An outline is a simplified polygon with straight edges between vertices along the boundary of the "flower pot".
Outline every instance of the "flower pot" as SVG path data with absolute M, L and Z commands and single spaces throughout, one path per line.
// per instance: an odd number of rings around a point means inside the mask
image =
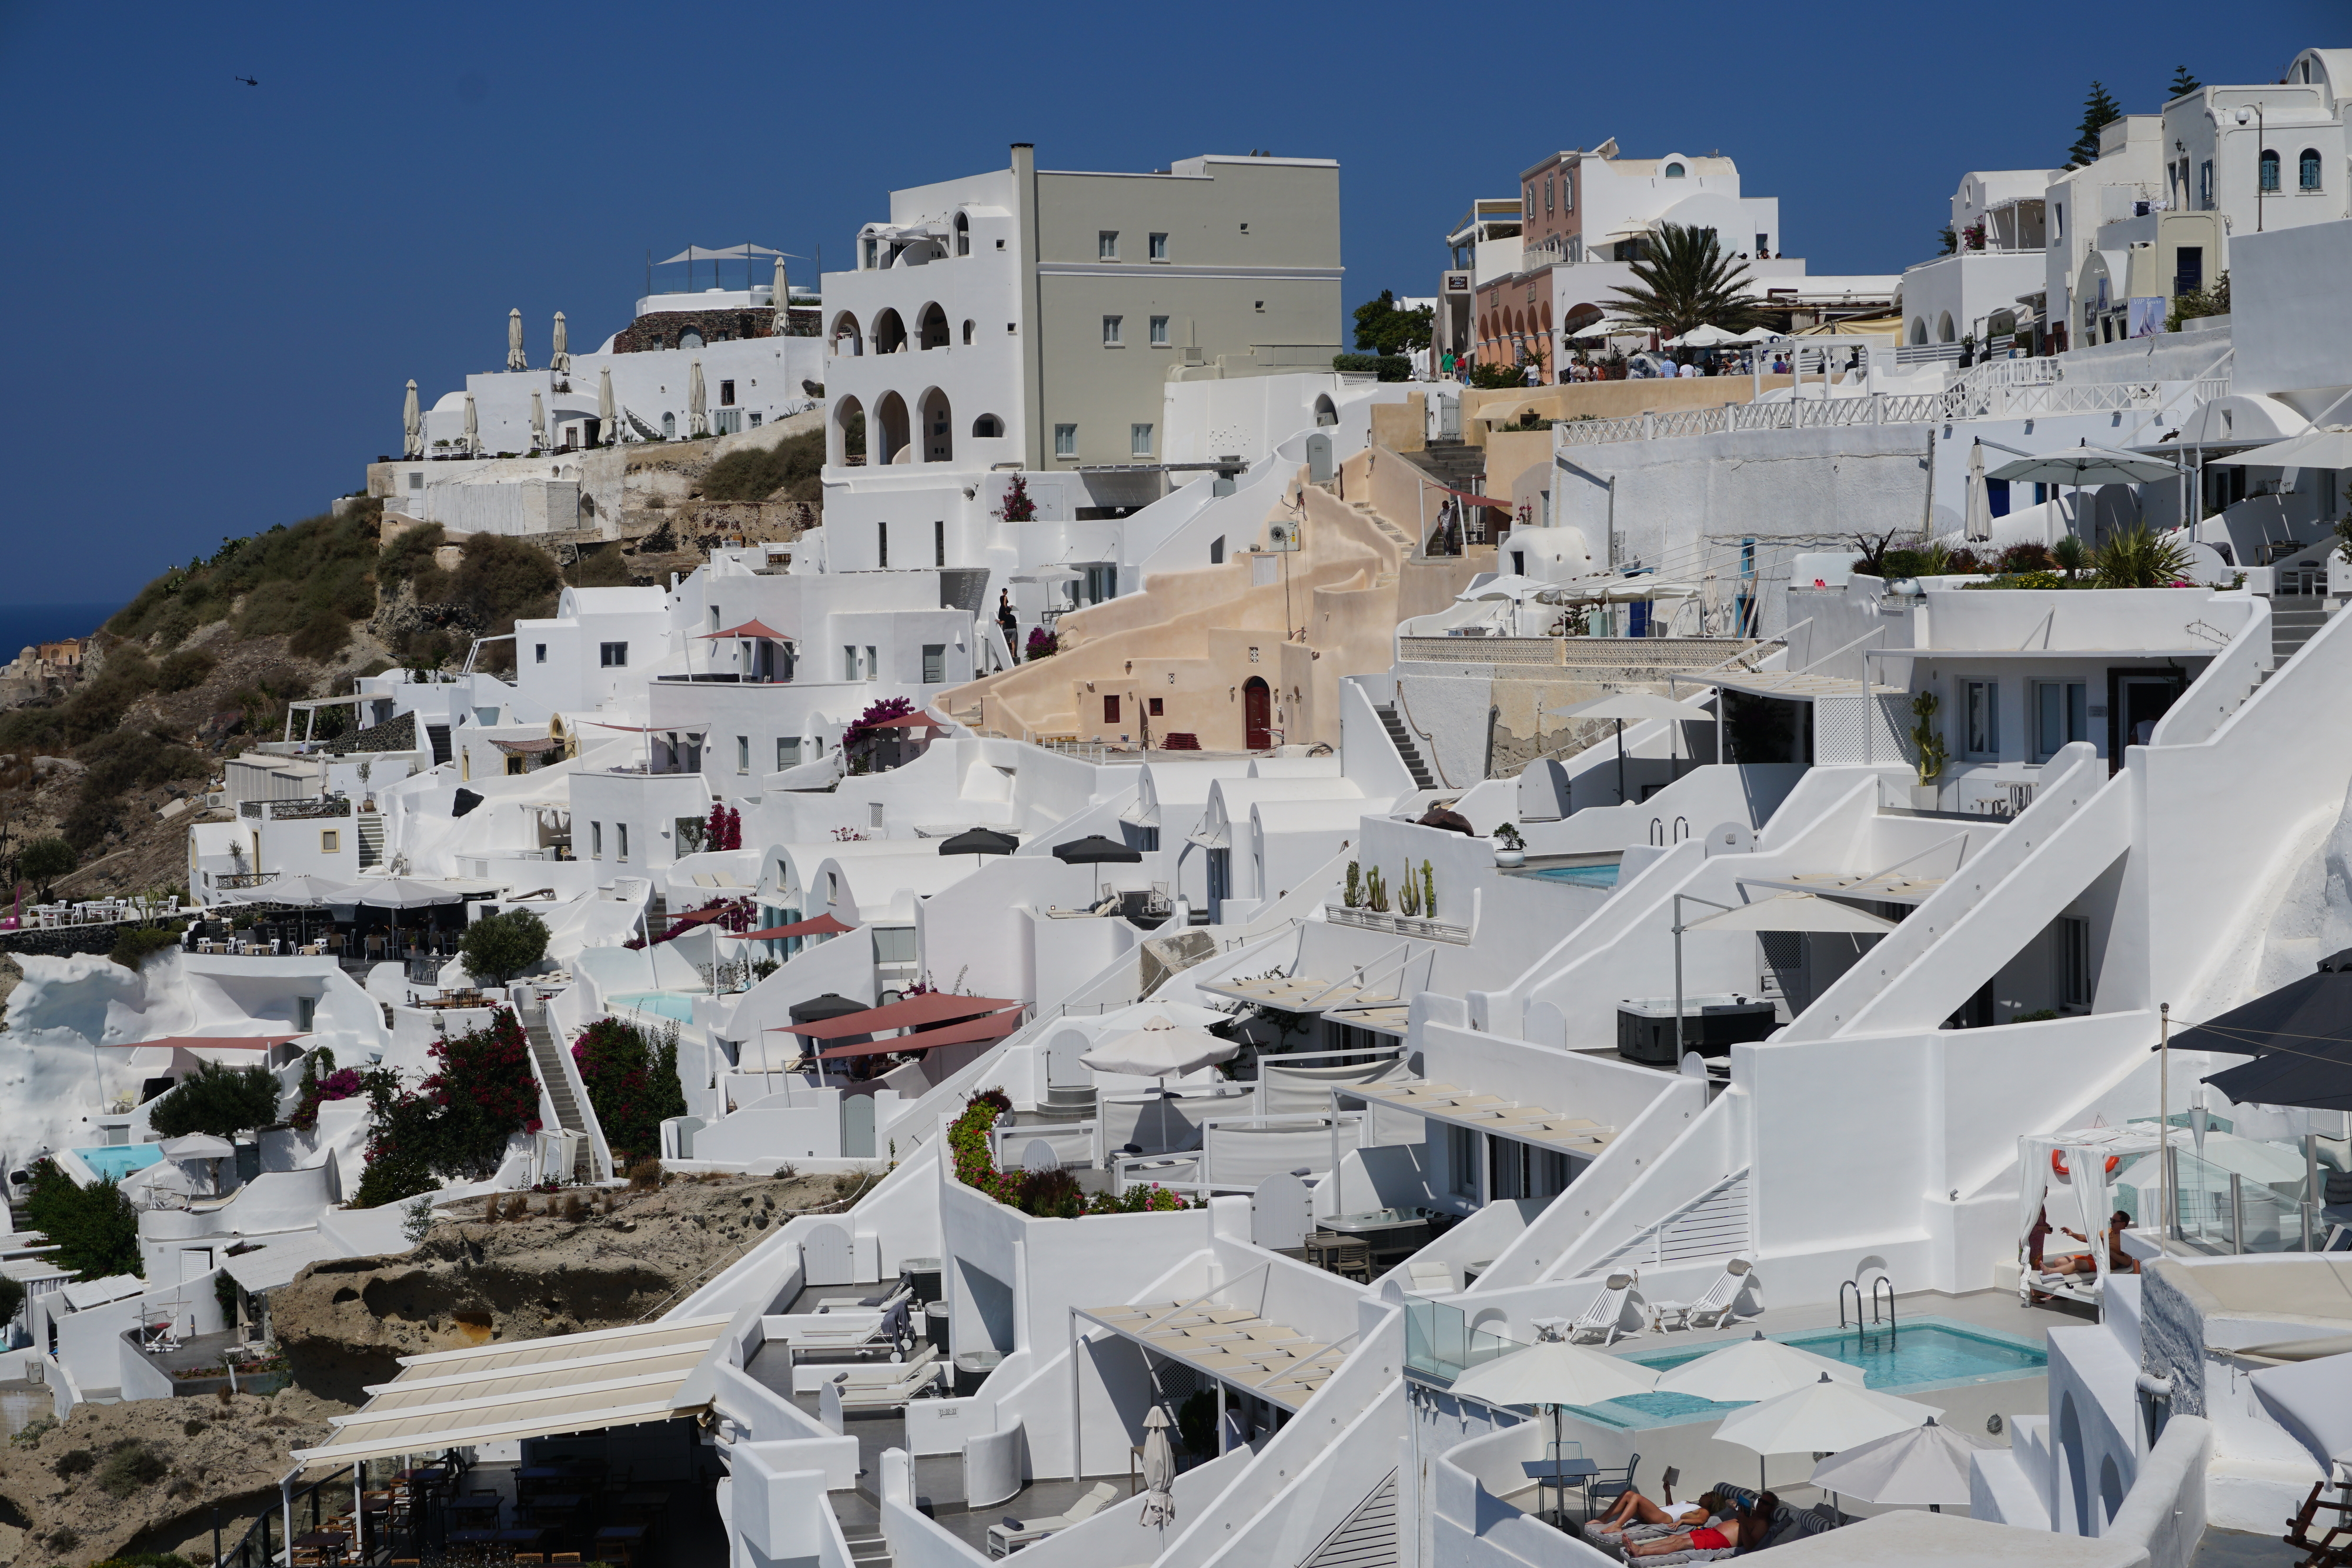
M 1494 852 L 1494 861 L 1497 867 L 1517 867 L 1523 865 L 1526 858 L 1523 851 L 1506 848 L 1496 848 Z
M 1939 795 L 1938 786 L 1930 785 L 1915 785 L 1910 790 L 1913 809 L 1923 811 L 1932 811 L 1937 809 Z

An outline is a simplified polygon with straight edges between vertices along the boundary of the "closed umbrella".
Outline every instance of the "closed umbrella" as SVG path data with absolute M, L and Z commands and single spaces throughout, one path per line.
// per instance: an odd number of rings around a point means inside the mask
M 1759 1490 L 1763 1490 L 1763 1459 L 1771 1454 L 1797 1452 L 1839 1452 L 1920 1425 L 1944 1410 L 1835 1379 L 1825 1372 L 1818 1382 L 1736 1411 L 1723 1421 L 1716 1434 L 1717 1439 L 1750 1449 L 1759 1455 Z
M 1667 1372 L 1658 1379 L 1657 1391 L 1686 1395 L 1719 1403 L 1750 1403 L 1769 1399 L 1816 1383 L 1822 1376 L 1858 1384 L 1864 1380 L 1862 1368 L 1769 1339 L 1759 1330 L 1752 1339 L 1731 1344 Z
M 1155 1404 L 1145 1419 L 1146 1437 L 1140 1459 L 1145 1495 L 1139 1522 L 1147 1527 L 1163 1530 L 1177 1518 L 1171 1491 L 1176 1471 L 1175 1460 L 1168 1432 L 1171 1423 L 1162 1406 Z
M 1140 852 L 1099 835 L 1091 835 L 1083 839 L 1053 846 L 1050 853 L 1068 865 L 1112 862 L 1139 862 L 1143 857 Z
M 610 367 L 600 368 L 599 405 L 600 433 L 605 437 L 605 444 L 617 445 L 621 438 L 621 428 L 617 415 Z
M 785 335 L 789 321 L 789 304 L 788 287 L 784 255 L 779 253 L 775 258 L 772 288 L 772 304 L 775 313 L 772 335 L 780 336 Z
M 530 433 L 533 450 L 544 450 L 547 446 L 545 420 L 541 392 L 534 387 L 530 400 Z
M 507 369 L 510 371 L 520 371 L 529 369 L 524 350 L 521 313 L 519 308 L 511 308 L 508 329 L 508 350 Z
M 1010 855 L 1017 850 L 1020 841 L 1011 835 L 985 828 L 974 828 L 940 841 L 939 852 L 942 856 L 966 854 L 982 855 L 987 854 Z
M 1967 1506 L 1971 1500 L 1970 1467 L 1977 1448 L 1959 1433 L 1929 1418 L 1923 1424 L 1844 1449 L 1818 1463 L 1810 1478 L 1813 1485 L 1834 1494 L 1881 1506 L 1925 1506 L 1938 1511 L 1943 1505 Z
M 705 382 L 698 356 L 690 362 L 688 388 L 689 433 L 692 437 L 698 438 L 708 435 Z
M 474 394 L 469 391 L 465 394 L 464 410 L 463 443 L 469 456 L 478 454 L 480 446 L 478 414 Z
M 410 459 L 422 458 L 425 449 L 424 430 L 416 382 L 412 378 L 407 383 L 404 405 L 404 455 Z
M 551 363 L 551 370 L 558 373 L 568 374 L 572 369 L 571 357 L 568 352 L 568 339 L 566 320 L 563 311 L 555 312 L 553 322 Z
M 1967 488 L 1967 513 L 1964 525 L 1964 537 L 1971 541 L 1990 540 L 1991 524 L 1982 442 L 1973 442 L 1970 447 Z

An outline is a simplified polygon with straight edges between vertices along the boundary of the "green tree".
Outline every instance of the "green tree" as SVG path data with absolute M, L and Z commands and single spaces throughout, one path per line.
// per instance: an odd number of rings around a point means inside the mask
M 657 1044 L 637 1028 L 611 1019 L 597 1019 L 572 1047 L 593 1110 L 617 1164 L 659 1153 L 659 1125 L 663 1120 L 688 1113 L 677 1069 L 676 1030 L 667 1031 Z
M 26 1287 L 19 1281 L 5 1276 L 0 1276 L 0 1326 L 12 1322 L 22 1308 L 26 1296 Z
M 210 1061 L 200 1063 L 195 1072 L 185 1077 L 156 1103 L 149 1116 L 150 1128 L 160 1137 L 168 1138 L 200 1133 L 228 1139 L 238 1133 L 276 1124 L 279 1087 L 270 1070 L 261 1063 L 237 1070 Z
M 2203 84 L 2193 75 L 2188 67 L 2182 65 L 2177 67 L 2168 90 L 2168 99 L 2175 99 L 2200 90 Z
M 1646 258 L 1630 264 L 1639 287 L 1617 291 L 1617 314 L 1673 338 L 1703 324 L 1711 324 L 1735 332 L 1756 325 L 1758 312 L 1744 292 L 1749 278 L 1746 267 L 1726 256 L 1714 229 L 1663 224 L 1650 243 Z
M 2099 81 L 2094 80 L 2087 94 L 2076 140 L 2069 150 L 2066 169 L 2084 167 L 2096 161 L 2099 155 L 2101 128 L 2123 117 L 2120 107 Z
M 52 836 L 33 841 L 25 847 L 18 858 L 18 872 L 21 876 L 42 885 L 41 902 L 51 902 L 50 885 L 55 878 L 72 871 L 79 862 L 79 855 L 63 838 Z
M 1430 346 L 1433 330 L 1433 308 L 1426 306 L 1407 309 L 1399 308 L 1392 291 L 1384 289 L 1377 298 L 1360 306 L 1354 311 L 1356 349 L 1385 355 L 1405 354 Z
M 467 971 L 477 981 L 500 988 L 536 965 L 545 955 L 550 931 L 539 915 L 530 910 L 517 909 L 474 922 L 466 931 L 458 946 Z
M 58 1249 L 52 1260 L 85 1281 L 122 1274 L 144 1277 L 138 1242 L 138 1215 L 115 1181 L 107 1178 L 87 1187 L 79 1186 L 52 1160 L 43 1159 L 35 1167 L 33 1184 L 25 1204 L 28 1223 Z

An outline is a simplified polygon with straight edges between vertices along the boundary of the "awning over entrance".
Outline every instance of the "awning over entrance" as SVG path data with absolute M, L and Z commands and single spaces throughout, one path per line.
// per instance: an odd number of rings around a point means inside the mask
M 1778 671 L 1749 672 L 1737 671 L 1691 677 L 1722 688 L 1757 696 L 1809 703 L 1824 696 L 1907 695 L 1906 688 L 1855 679 Z
M 293 1455 L 306 1465 L 443 1450 L 449 1448 L 662 1421 L 701 1412 L 711 1402 L 707 1382 L 692 1376 L 732 1320 L 711 1317 L 475 1347 L 401 1358 L 402 1371 L 392 1382 L 372 1386 L 370 1401 L 354 1414 L 331 1419 L 333 1441 Z

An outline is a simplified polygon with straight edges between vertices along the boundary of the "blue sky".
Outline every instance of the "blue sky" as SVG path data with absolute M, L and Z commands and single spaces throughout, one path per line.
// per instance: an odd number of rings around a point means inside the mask
M 12 568 L 0 603 L 125 598 L 156 571 L 237 535 L 318 512 L 398 441 L 401 389 L 413 375 L 428 399 L 502 361 L 507 309 L 522 308 L 539 361 L 553 310 L 565 309 L 576 350 L 624 325 L 650 252 L 751 239 L 840 264 L 888 189 L 1002 166 L 1009 141 L 1034 141 L 1043 167 L 1151 168 L 1193 153 L 1262 149 L 1342 161 L 1347 298 L 1433 290 L 1443 233 L 1477 194 L 1509 194 L 1517 171 L 1548 151 L 1616 137 L 1629 155 L 1719 150 L 1738 158 L 1748 193 L 1779 195 L 1788 247 L 1821 272 L 1894 271 L 1929 254 L 1960 172 L 2060 162 L 2094 74 L 2133 112 L 2155 109 L 2178 63 L 2210 82 L 2273 80 L 2301 47 L 2352 43 L 2340 4 L 2283 0 L 2229 13 L 2159 0 L 2076 41 L 2046 5 L 1541 7 L 969 5 L 257 5 L 116 7 L 11 2 L 0 7 L 0 131 L 9 151 L 0 277 L 13 307 L 0 403 L 16 456 L 0 524 Z

